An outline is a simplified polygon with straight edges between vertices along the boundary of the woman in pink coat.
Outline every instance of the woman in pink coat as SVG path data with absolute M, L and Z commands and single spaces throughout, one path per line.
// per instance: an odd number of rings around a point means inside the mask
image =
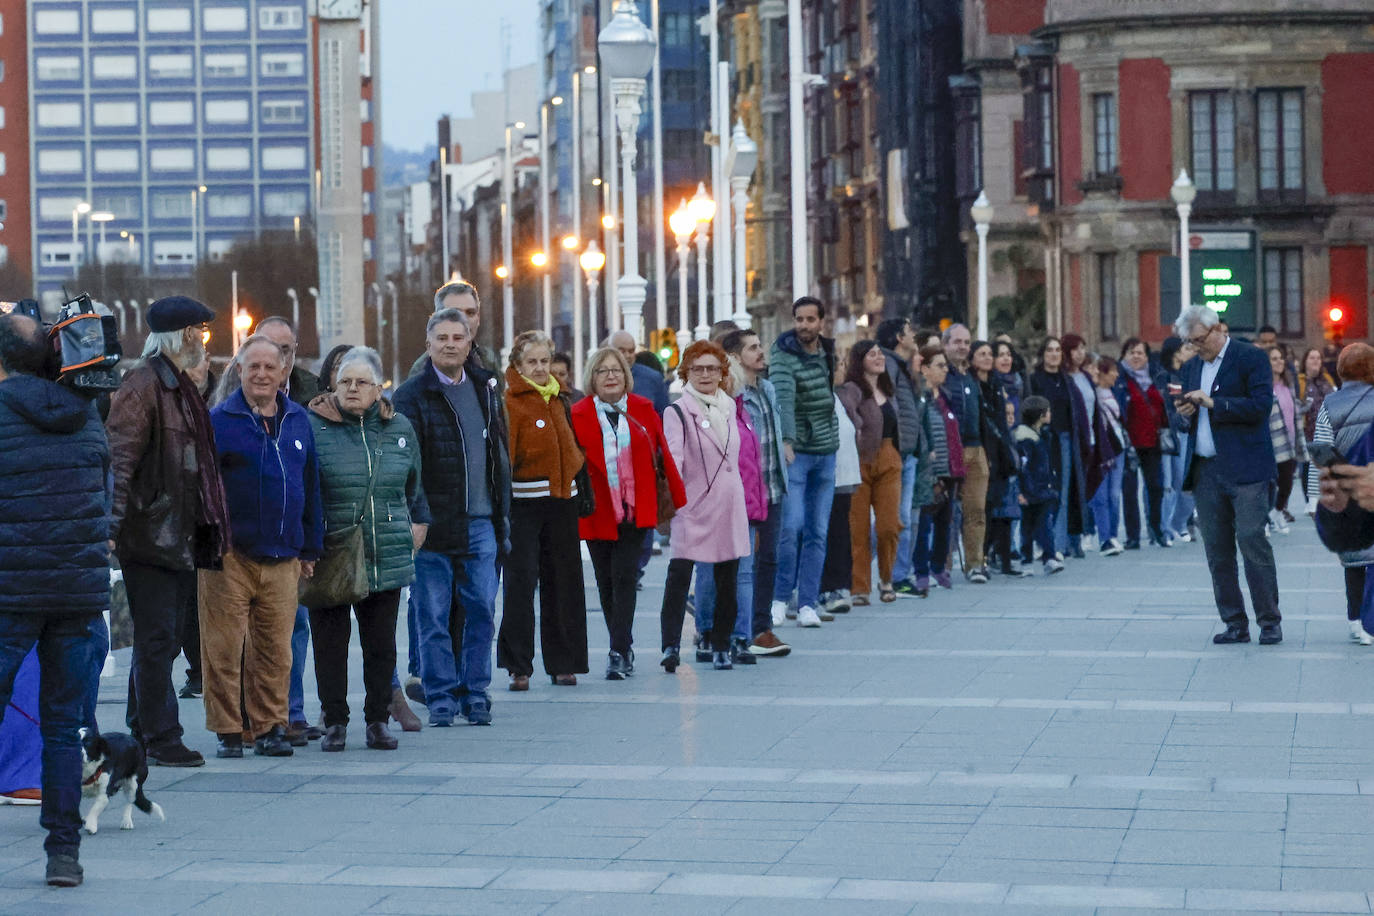
M 663 657 L 660 664 L 671 674 L 679 665 L 682 628 L 693 567 L 696 563 L 711 564 L 717 593 L 710 639 L 715 669 L 731 669 L 730 638 L 737 614 L 737 575 L 740 558 L 749 554 L 749 535 L 745 492 L 739 469 L 741 439 L 736 420 L 736 404 L 722 387 L 729 360 L 721 347 L 708 341 L 696 341 L 683 353 L 678 372 L 685 384 L 681 398 L 664 413 L 664 435 L 686 490 L 687 502 L 670 523 L 672 552 L 661 613 Z

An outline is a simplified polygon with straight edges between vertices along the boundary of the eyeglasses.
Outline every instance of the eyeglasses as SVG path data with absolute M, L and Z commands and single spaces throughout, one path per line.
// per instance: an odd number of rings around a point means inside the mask
M 369 387 L 376 387 L 377 383 L 359 379 L 341 379 L 336 383 L 336 387 L 350 390 L 357 389 L 363 389 Z
M 694 365 L 687 370 L 692 374 L 711 375 L 719 373 L 722 368 L 718 365 Z
M 1216 329 L 1217 327 L 1215 324 L 1214 326 L 1207 328 L 1200 336 L 1190 337 L 1186 341 L 1195 347 L 1199 347 Z
M 593 374 L 598 377 L 602 377 L 614 375 L 617 376 L 624 376 L 624 370 L 618 367 L 608 367 L 606 368 L 599 368 L 595 370 Z

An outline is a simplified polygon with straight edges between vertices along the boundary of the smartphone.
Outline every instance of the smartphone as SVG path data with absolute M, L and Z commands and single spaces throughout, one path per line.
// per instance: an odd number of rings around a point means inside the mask
M 1308 446 L 1309 455 L 1311 462 L 1319 467 L 1329 467 L 1347 462 L 1347 460 L 1333 444 L 1327 443 L 1314 443 Z
M 1167 387 L 1168 393 L 1171 397 L 1177 399 L 1183 394 L 1183 387 L 1181 383 L 1174 382 L 1170 382 Z

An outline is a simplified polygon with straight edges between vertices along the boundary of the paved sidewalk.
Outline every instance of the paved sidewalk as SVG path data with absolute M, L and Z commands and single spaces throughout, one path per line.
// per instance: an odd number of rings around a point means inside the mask
M 527 694 L 508 694 L 503 671 L 494 684 L 494 726 L 402 733 L 397 753 L 367 751 L 355 720 L 346 753 L 324 756 L 313 744 L 288 760 L 217 761 L 199 702 L 182 701 L 188 741 L 213 759 L 200 771 L 154 769 L 147 790 L 168 812 L 166 824 L 136 814 L 135 831 L 119 831 L 116 811 L 82 847 L 86 886 L 62 892 L 42 886 L 41 834 L 35 809 L 0 809 L 0 912 L 33 912 L 55 906 L 83 912 L 444 913 L 1086 913 L 1170 911 L 1370 913 L 1374 877 L 1362 856 L 1374 842 L 1374 651 L 1348 642 L 1341 575 L 1303 517 L 1290 537 L 1277 537 L 1285 642 L 1279 647 L 1213 647 L 1209 637 L 1219 629 L 1199 544 L 1072 562 L 1061 576 L 974 586 L 857 610 L 818 630 L 784 629 L 794 654 L 725 673 L 689 662 L 672 678 L 657 668 L 657 619 L 665 562 L 656 558 L 640 601 L 638 674 L 623 684 L 600 680 L 607 645 L 598 610 L 589 617 L 594 672 L 569 690 L 535 677 Z M 99 719 L 112 728 L 122 721 L 122 684 L 107 682 Z M 360 660 L 354 641 L 351 703 L 360 721 Z

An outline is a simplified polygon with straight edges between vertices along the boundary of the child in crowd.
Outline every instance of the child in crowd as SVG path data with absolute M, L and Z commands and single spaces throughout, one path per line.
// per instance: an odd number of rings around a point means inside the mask
M 1014 560 L 1020 559 L 1013 546 L 1013 529 L 1022 517 L 1019 480 L 1017 474 L 1013 474 L 1006 482 L 1003 498 L 996 505 L 988 504 L 989 540 L 1002 574 L 1011 577 L 1021 577 L 1032 573 L 1015 565 Z M 1017 425 L 1016 406 L 1009 401 L 1005 404 L 1007 429 L 1014 429 Z
M 1105 356 L 1100 358 L 1097 367 L 1097 385 L 1096 396 L 1099 413 L 1106 419 L 1108 448 L 1112 456 L 1110 467 L 1089 504 L 1098 533 L 1101 556 L 1107 557 L 1122 554 L 1124 547 L 1116 536 L 1119 529 L 1122 507 L 1123 475 L 1129 447 L 1129 438 L 1121 424 L 1120 404 L 1112 391 L 1120 373 L 1117 361 Z
M 1054 463 L 1051 458 L 1049 443 L 1039 432 L 1050 420 L 1051 405 L 1044 397 L 1030 395 L 1021 404 L 1021 423 L 1013 433 L 1021 465 L 1019 476 L 1020 493 L 1018 500 L 1022 507 L 1021 527 L 1023 568 L 1028 567 L 1034 555 L 1033 549 L 1035 542 L 1040 544 L 1045 574 L 1053 574 L 1064 570 L 1064 564 L 1056 558 L 1049 524 L 1050 514 L 1059 497 Z

